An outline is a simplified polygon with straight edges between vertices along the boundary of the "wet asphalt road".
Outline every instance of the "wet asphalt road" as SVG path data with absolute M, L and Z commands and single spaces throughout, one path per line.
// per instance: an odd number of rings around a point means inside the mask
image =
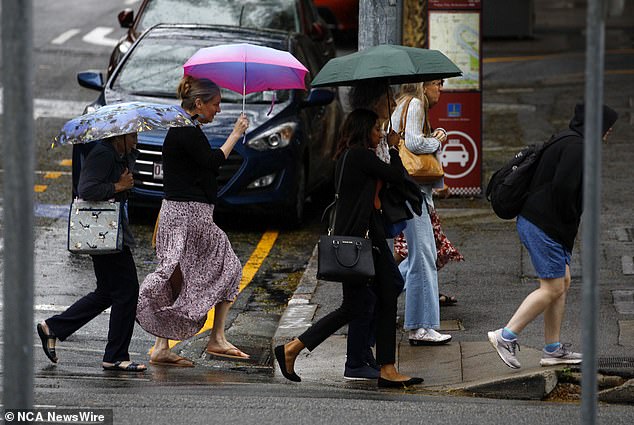
M 106 337 L 109 314 L 105 312 L 59 346 L 61 362 L 53 367 L 43 355 L 34 331 L 35 402 L 38 406 L 114 408 L 115 424 L 176 423 L 279 423 L 441 423 L 445 424 L 502 423 L 578 423 L 580 413 L 577 405 L 444 397 L 398 391 L 379 391 L 367 386 L 334 387 L 325 382 L 289 384 L 265 365 L 212 361 L 194 369 L 178 370 L 155 368 L 141 377 L 101 371 L 99 364 Z M 36 184 L 47 187 L 34 195 L 40 209 L 36 221 L 35 319 L 39 320 L 55 313 L 95 287 L 90 259 L 70 256 L 65 249 L 66 223 L 63 212 L 70 199 L 70 168 L 62 162 L 70 157 L 70 148 L 47 149 L 49 142 L 67 118 L 80 113 L 83 106 L 94 99 L 97 93 L 79 87 L 75 81 L 75 72 L 87 69 L 105 69 L 111 47 L 94 43 L 107 43 L 123 34 L 116 21 L 116 13 L 127 5 L 136 9 L 138 1 L 88 2 L 35 0 L 36 114 L 37 171 Z M 583 71 L 583 59 L 561 57 L 521 64 L 492 64 L 485 67 L 485 77 L 497 83 L 485 82 L 485 102 L 537 106 L 537 111 L 531 108 L 487 114 L 484 119 L 486 168 L 494 167 L 519 146 L 541 140 L 563 124 L 552 117 L 569 115 L 556 100 L 581 95 L 584 83 L 573 79 L 563 85 L 543 75 L 577 75 Z M 316 242 L 320 229 L 318 216 L 323 205 L 320 201 L 309 205 L 307 225 L 296 231 L 283 230 L 250 284 L 241 295 L 230 321 L 243 312 L 255 312 L 270 321 L 282 312 L 284 299 L 289 296 Z M 218 217 L 244 265 L 264 233 L 276 230 L 276 224 L 242 218 Z M 154 269 L 155 259 L 149 244 L 154 216 L 150 213 L 137 219 L 133 229 L 139 245 L 134 254 L 140 279 Z M 130 350 L 135 359 L 145 360 L 154 339 L 137 326 Z M 621 424 L 627 407 L 607 406 L 601 408 L 601 423 Z M 478 225 L 459 227 L 449 220 L 445 223 L 450 238 L 458 240 L 472 236 Z M 487 207 L 481 199 L 447 201 L 438 207 Z M 617 68 L 632 69 L 631 56 L 608 55 L 608 63 Z M 81 39 L 99 27 L 111 28 L 105 39 L 89 42 Z M 79 33 L 62 44 L 52 43 L 58 36 L 75 27 Z M 449 289 L 456 289 L 458 284 L 449 272 L 442 278 Z M 614 87 L 627 83 L 626 76 L 615 75 L 609 82 Z M 57 178 L 45 177 L 50 170 L 61 173 Z M 478 288 L 463 288 L 460 295 L 468 299 L 468 291 Z

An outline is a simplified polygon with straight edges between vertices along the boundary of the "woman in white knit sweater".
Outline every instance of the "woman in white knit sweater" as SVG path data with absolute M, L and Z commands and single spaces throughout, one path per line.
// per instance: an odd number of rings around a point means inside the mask
M 440 316 L 438 282 L 436 263 L 436 249 L 433 231 L 428 209 L 433 209 L 432 189 L 444 187 L 442 178 L 437 181 L 419 185 L 428 208 L 423 210 L 423 214 L 408 221 L 404 232 L 408 247 L 408 257 L 398 266 L 405 279 L 405 313 L 404 328 L 409 331 L 409 340 L 411 345 L 435 345 L 447 343 L 451 340 L 451 336 L 441 334 L 436 331 L 440 326 Z M 436 153 L 446 138 L 446 130 L 438 128 L 432 134 L 428 116 L 428 108 L 439 101 L 443 80 L 434 80 L 429 82 L 402 85 L 397 101 L 397 106 L 391 118 L 392 127 L 396 132 L 400 132 L 401 116 L 406 110 L 405 135 L 405 148 L 416 154 Z

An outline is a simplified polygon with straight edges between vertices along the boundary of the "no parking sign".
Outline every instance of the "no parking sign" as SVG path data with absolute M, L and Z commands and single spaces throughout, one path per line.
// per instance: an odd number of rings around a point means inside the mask
M 482 164 L 481 151 L 481 96 L 480 92 L 443 92 L 439 102 L 430 111 L 430 120 L 434 128 L 441 127 L 447 130 L 447 140 L 443 143 L 439 153 L 439 157 L 445 172 L 445 182 L 449 186 L 451 194 L 471 196 L 482 194 L 481 187 Z

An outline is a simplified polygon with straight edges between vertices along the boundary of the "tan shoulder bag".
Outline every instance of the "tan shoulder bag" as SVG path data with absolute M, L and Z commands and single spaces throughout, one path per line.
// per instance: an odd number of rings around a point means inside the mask
M 410 97 L 406 102 L 401 115 L 399 131 L 399 154 L 404 167 L 413 179 L 420 183 L 429 183 L 438 180 L 444 176 L 444 172 L 440 163 L 434 153 L 422 154 L 413 154 L 405 145 L 405 130 L 406 126 L 408 109 L 413 97 Z

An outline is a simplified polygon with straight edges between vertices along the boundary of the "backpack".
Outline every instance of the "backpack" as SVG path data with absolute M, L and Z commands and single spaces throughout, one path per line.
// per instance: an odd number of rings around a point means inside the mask
M 571 136 L 579 136 L 579 134 L 571 130 L 567 130 L 552 136 L 550 140 L 546 143 L 527 146 L 516 154 L 512 159 L 494 173 L 489 180 L 486 190 L 486 197 L 491 203 L 492 208 L 496 215 L 503 219 L 513 219 L 519 214 L 529 194 L 529 190 L 536 167 L 545 149 L 561 139 Z

